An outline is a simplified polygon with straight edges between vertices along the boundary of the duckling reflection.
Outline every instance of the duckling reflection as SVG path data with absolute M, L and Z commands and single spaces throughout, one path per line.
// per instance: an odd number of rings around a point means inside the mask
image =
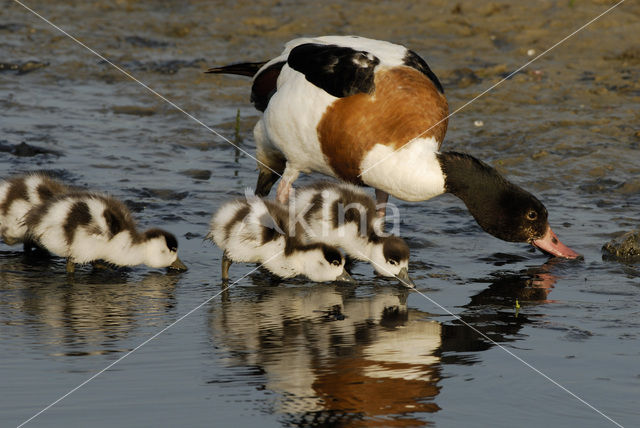
M 2 295 L 0 302 L 0 317 L 8 323 L 12 323 L 15 334 L 30 337 L 34 346 L 46 345 L 54 355 L 91 355 L 128 350 L 118 344 L 136 329 L 147 324 L 161 324 L 161 316 L 172 311 L 175 305 L 174 290 L 180 276 L 155 272 L 149 272 L 141 277 L 126 271 L 108 271 L 82 272 L 71 279 L 63 272 L 53 274 L 45 263 L 25 264 L 21 256 L 0 254 L 0 288 Z
M 252 295 L 221 303 L 211 311 L 210 328 L 215 344 L 224 348 L 224 363 L 230 366 L 258 366 L 266 378 L 265 388 L 280 393 L 274 411 L 299 418 L 317 412 L 335 413 L 346 409 L 361 414 L 366 418 L 382 418 L 386 415 L 437 411 L 438 407 L 433 401 L 439 390 L 440 371 L 436 351 L 441 344 L 441 324 L 425 318 L 429 315 L 406 307 L 406 291 L 381 288 L 369 296 L 356 296 L 354 289 L 334 285 L 319 287 L 274 287 L 257 289 Z
M 215 302 L 210 311 L 209 327 L 216 356 L 228 367 L 237 367 L 253 378 L 250 382 L 277 394 L 269 412 L 281 413 L 290 426 L 333 423 L 343 426 L 374 424 L 389 426 L 421 426 L 428 422 L 425 415 L 441 409 L 436 401 L 441 388 L 442 366 L 448 364 L 474 364 L 482 360 L 478 352 L 491 348 L 494 344 L 457 319 L 441 323 L 434 320 L 432 315 L 407 306 L 408 290 L 368 286 L 351 287 L 336 285 L 318 287 L 294 286 L 255 285 L 254 287 L 231 290 L 226 300 Z M 523 290 L 547 283 L 537 275 L 547 273 L 542 269 L 496 276 L 488 288 L 472 298 L 460 315 L 461 319 L 494 340 L 501 342 L 520 340 L 518 333 L 524 325 L 533 322 L 529 317 L 515 314 L 511 302 Z M 210 384 L 217 384 L 220 379 L 211 379 Z M 502 309 L 495 304 L 504 300 Z

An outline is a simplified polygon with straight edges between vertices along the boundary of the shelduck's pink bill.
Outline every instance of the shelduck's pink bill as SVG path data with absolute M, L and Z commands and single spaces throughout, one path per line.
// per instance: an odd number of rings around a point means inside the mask
M 534 246 L 547 253 L 554 256 L 570 259 L 574 259 L 582 257 L 582 256 L 563 244 L 549 226 L 548 227 L 543 237 L 532 242 Z

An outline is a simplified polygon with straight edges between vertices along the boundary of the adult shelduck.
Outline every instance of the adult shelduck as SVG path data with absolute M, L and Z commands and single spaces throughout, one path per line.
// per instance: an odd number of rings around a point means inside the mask
M 406 201 L 423 201 L 448 191 L 462 199 L 475 219 L 486 232 L 506 241 L 531 243 L 547 253 L 566 258 L 577 258 L 578 254 L 560 242 L 549 226 L 545 206 L 530 193 L 503 178 L 495 169 L 467 154 L 439 151 L 447 128 L 448 106 L 441 83 L 421 57 L 405 47 L 387 42 L 352 36 L 325 36 L 314 38 L 298 38 L 287 43 L 281 55 L 266 62 L 244 63 L 209 69 L 210 73 L 225 73 L 253 76 L 251 99 L 257 109 L 264 113 L 254 128 L 259 172 L 256 193 L 265 196 L 277 179 L 281 177 L 277 192 L 279 201 L 286 201 L 292 184 L 301 172 L 315 171 L 350 182 L 375 188 L 378 203 L 386 202 L 389 194 Z
M 23 219 L 30 210 L 55 196 L 70 191 L 67 186 L 44 172 L 32 172 L 0 181 L 0 236 L 7 245 L 13 245 L 24 242 L 25 251 L 30 249 L 30 243 L 24 241 L 27 229 Z
M 187 270 L 186 266 L 177 258 L 178 243 L 174 235 L 166 231 L 155 228 L 139 233 L 129 211 L 123 203 L 112 197 L 103 194 L 84 192 L 72 192 L 55 197 L 32 209 L 25 218 L 27 230 L 26 237 L 53 254 L 67 258 L 67 272 L 73 272 L 77 263 L 87 263 L 101 260 L 119 266 L 131 266 L 143 264 L 153 267 L 167 267 L 177 270 Z
M 342 248 L 348 255 L 357 260 L 370 262 L 378 274 L 388 277 L 396 277 L 404 285 L 411 288 L 415 287 L 408 274 L 410 250 L 405 241 L 400 237 L 384 233 L 382 229 L 381 220 L 376 214 L 376 203 L 362 188 L 349 183 L 322 181 L 311 185 L 296 188 L 290 200 L 290 205 L 296 214 L 297 225 L 303 237 L 309 242 L 322 242 Z
M 320 243 L 305 244 L 296 233 L 296 225 L 290 221 L 288 207 L 276 201 L 268 201 L 254 196 L 247 199 L 233 200 L 222 205 L 212 217 L 207 237 L 217 244 L 223 250 L 222 267 L 222 280 L 228 280 L 228 271 L 232 262 L 258 262 L 270 272 L 282 278 L 288 278 L 303 275 L 315 282 L 337 281 L 355 282 L 344 269 L 345 259 L 336 247 Z

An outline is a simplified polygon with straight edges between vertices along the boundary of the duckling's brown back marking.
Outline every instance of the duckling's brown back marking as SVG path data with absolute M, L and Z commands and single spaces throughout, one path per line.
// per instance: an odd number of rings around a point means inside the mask
M 361 235 L 368 236 L 375 234 L 374 227 L 374 223 L 377 218 L 376 213 L 376 207 L 374 202 L 368 195 L 355 191 L 349 189 L 329 181 L 319 181 L 307 187 L 316 191 L 310 202 L 310 206 L 304 215 L 305 221 L 309 222 L 315 213 L 321 210 L 323 205 L 323 200 L 322 191 L 326 189 L 338 193 L 339 197 L 332 203 L 329 212 L 329 218 L 332 223 L 332 226 L 336 229 L 346 223 L 352 222 L 356 224 Z M 360 211 L 364 208 L 364 212 Z
M 371 94 L 362 93 L 336 100 L 327 110 L 318 125 L 317 131 L 322 150 L 336 174 L 344 180 L 361 184 L 359 167 L 364 157 L 375 144 L 383 144 L 398 149 L 428 129 L 421 137 L 432 137 L 441 143 L 446 132 L 448 120 L 442 120 L 448 115 L 448 105 L 445 97 L 436 87 L 432 80 L 418 70 L 405 66 L 378 71 L 375 76 L 375 92 Z
M 37 186 L 36 191 L 41 201 L 47 201 L 55 196 L 55 195 L 63 193 L 67 190 L 64 185 L 46 176 L 44 176 L 44 181 Z
M 286 237 L 290 235 L 288 228 L 289 228 L 288 222 L 289 218 L 287 210 L 278 204 L 267 200 L 263 200 L 268 212 L 268 216 L 266 213 L 260 220 L 262 227 L 262 244 L 275 240 L 284 235 Z
M 67 215 L 63 228 L 67 245 L 71 245 L 73 241 L 75 233 L 80 226 L 86 226 L 90 224 L 92 219 L 88 205 L 83 201 L 78 201 L 73 204 Z
M 234 217 L 225 224 L 224 229 L 225 234 L 224 238 L 225 242 L 229 237 L 230 232 L 233 226 L 237 223 L 241 221 L 248 215 L 250 211 L 250 207 L 248 205 L 244 205 L 238 209 L 235 213 Z

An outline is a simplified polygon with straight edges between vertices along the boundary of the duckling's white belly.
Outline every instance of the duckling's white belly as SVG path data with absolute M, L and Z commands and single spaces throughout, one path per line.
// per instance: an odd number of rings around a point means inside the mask
M 92 233 L 85 227 L 82 226 L 77 228 L 74 234 L 73 239 L 69 248 L 69 256 L 77 263 L 86 263 L 100 259 L 109 261 L 121 265 L 127 265 L 130 263 L 116 263 L 119 260 L 110 260 L 112 254 L 118 256 L 122 254 L 114 251 L 108 251 L 109 243 L 107 237 L 101 234 Z
M 282 70 L 278 79 L 278 89 L 271 99 L 262 119 L 267 137 L 285 156 L 290 165 L 303 172 L 317 171 L 330 176 L 336 176 L 322 151 L 317 132 L 317 126 L 328 106 L 332 104 L 337 98 L 330 95 L 326 92 L 307 81 L 304 75 L 285 65 Z
M 227 242 L 225 250 L 230 258 L 234 262 L 257 263 L 262 263 L 279 254 L 284 251 L 284 240 L 280 239 L 264 244 L 260 243 L 260 235 L 256 236 L 254 235 L 247 239 L 235 233 Z

